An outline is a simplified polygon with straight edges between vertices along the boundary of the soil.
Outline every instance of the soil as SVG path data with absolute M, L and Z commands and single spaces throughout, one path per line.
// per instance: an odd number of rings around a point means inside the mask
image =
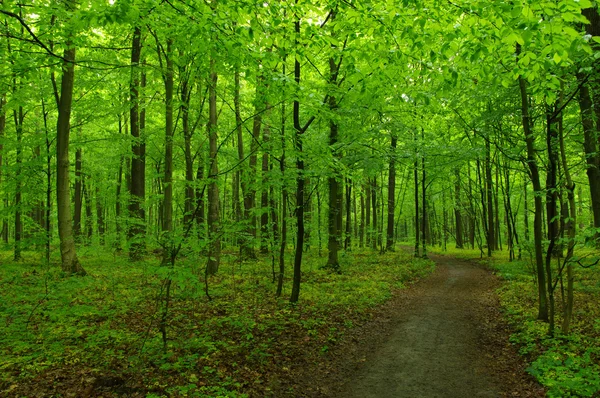
M 375 312 L 370 321 L 352 331 L 326 357 L 293 372 L 295 381 L 299 381 L 292 396 L 299 397 L 359 397 L 363 398 L 408 397 L 545 397 L 545 390 L 525 371 L 526 363 L 509 340 L 511 331 L 502 316 L 496 290 L 501 282 L 489 271 L 475 263 L 450 257 L 430 255 L 438 266 L 433 275 L 398 293 L 395 297 Z

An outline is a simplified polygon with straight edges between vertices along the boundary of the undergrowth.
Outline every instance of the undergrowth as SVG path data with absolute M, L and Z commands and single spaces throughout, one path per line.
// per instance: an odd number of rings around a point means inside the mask
M 338 274 L 321 269 L 326 260 L 311 252 L 305 260 L 300 303 L 292 307 L 288 302 L 291 272 L 288 268 L 282 298 L 274 298 L 275 288 L 271 258 L 240 264 L 234 254 L 224 255 L 219 274 L 207 281 L 212 301 L 205 296 L 203 273 L 204 258 L 191 255 L 181 257 L 174 269 L 159 266 L 160 259 L 149 257 L 137 263 L 129 263 L 125 255 L 98 252 L 98 248 L 82 254 L 82 261 L 89 275 L 85 277 L 67 277 L 60 271 L 55 258 L 50 267 L 43 266 L 36 255 L 27 252 L 23 262 L 11 263 L 9 251 L 0 253 L 0 396 L 80 395 L 93 394 L 159 397 L 230 397 L 263 396 L 293 387 L 286 375 L 310 351 L 323 356 L 351 328 L 368 318 L 370 310 L 390 298 L 394 290 L 430 273 L 434 267 L 430 261 L 414 259 L 402 252 L 379 255 L 372 252 L 348 253 L 341 257 L 342 272 Z M 167 320 L 168 343 L 166 353 L 158 327 L 162 309 L 160 300 L 161 282 L 167 275 L 172 279 L 170 308 Z

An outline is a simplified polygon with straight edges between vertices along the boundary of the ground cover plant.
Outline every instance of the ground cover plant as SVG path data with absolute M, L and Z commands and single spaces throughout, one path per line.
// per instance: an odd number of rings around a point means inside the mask
M 39 396 L 56 393 L 62 396 L 92 394 L 143 396 L 237 397 L 264 396 L 292 385 L 285 373 L 304 361 L 314 360 L 310 355 L 326 355 L 347 330 L 369 318 L 369 311 L 390 298 L 395 290 L 429 274 L 434 268 L 430 261 L 412 258 L 402 251 L 374 256 L 364 252 L 351 253 L 342 258 L 341 274 L 323 270 L 316 254 L 309 256 L 305 277 L 305 298 L 302 303 L 291 305 L 285 300 L 276 298 L 270 260 L 239 264 L 233 254 L 224 264 L 222 273 L 208 284 L 212 300 L 208 300 L 196 259 L 189 257 L 182 260 L 173 272 L 172 297 L 167 323 L 168 341 L 165 352 L 159 324 L 162 313 L 157 301 L 165 269 L 155 257 L 128 265 L 121 255 L 109 254 L 88 256 L 82 253 L 88 276 L 68 279 L 58 268 L 41 266 L 37 255 L 25 252 L 23 261 L 17 264 L 7 259 L 7 252 L 2 252 L 3 266 L 0 272 L 0 359 L 0 390 L 3 396 Z

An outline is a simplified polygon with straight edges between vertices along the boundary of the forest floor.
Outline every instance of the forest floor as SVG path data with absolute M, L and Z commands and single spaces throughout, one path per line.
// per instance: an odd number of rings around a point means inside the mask
M 496 291 L 500 284 L 499 278 L 473 261 L 438 255 L 430 255 L 437 265 L 436 273 L 404 290 L 399 291 L 395 297 L 379 308 L 372 320 L 348 334 L 345 339 L 332 350 L 327 360 L 298 373 L 298 380 L 303 380 L 305 387 L 298 390 L 311 397 L 490 397 L 544 397 L 546 392 L 525 370 L 526 360 L 519 355 L 515 346 L 509 342 L 511 331 L 500 311 L 500 304 Z

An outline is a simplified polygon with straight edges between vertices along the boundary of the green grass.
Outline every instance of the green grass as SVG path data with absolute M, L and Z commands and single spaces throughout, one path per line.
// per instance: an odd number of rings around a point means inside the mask
M 81 250 L 82 262 L 89 275 L 85 277 L 67 277 L 60 270 L 54 257 L 52 267 L 45 267 L 36 253 L 27 253 L 23 262 L 12 263 L 9 252 L 0 252 L 0 395 L 25 396 L 50 389 L 80 394 L 81 379 L 91 381 L 110 375 L 133 381 L 133 385 L 148 396 L 239 397 L 264 394 L 278 385 L 269 375 L 284 372 L 308 349 L 325 353 L 344 335 L 345 331 L 368 318 L 369 311 L 391 297 L 394 290 L 430 273 L 434 267 L 430 261 L 415 260 L 402 252 L 381 255 L 370 252 L 347 253 L 341 257 L 342 272 L 338 274 L 320 269 L 326 259 L 311 253 L 305 257 L 301 301 L 297 306 L 288 305 L 291 271 L 288 267 L 283 298 L 276 298 L 270 258 L 257 262 L 239 264 L 233 254 L 224 254 L 220 273 L 208 280 L 211 302 L 204 293 L 203 266 L 206 259 L 191 255 L 181 258 L 174 269 L 159 266 L 159 259 L 150 257 L 139 263 L 129 263 L 126 257 L 93 249 Z M 158 327 L 163 308 L 162 283 L 167 276 L 173 280 L 170 307 L 167 319 L 168 349 L 164 353 L 162 337 Z M 59 373 L 65 382 L 56 384 L 52 379 Z

